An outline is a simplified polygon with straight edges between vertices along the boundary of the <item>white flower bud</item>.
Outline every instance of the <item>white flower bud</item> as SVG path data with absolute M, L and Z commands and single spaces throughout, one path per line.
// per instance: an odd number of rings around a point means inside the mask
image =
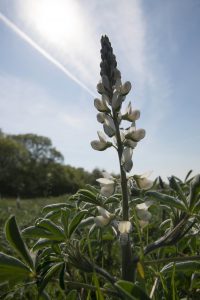
M 131 168 L 132 170 L 133 164 L 132 159 L 133 149 L 128 147 L 124 148 L 122 155 L 122 164 L 126 172 L 130 172 Z
M 98 122 L 103 123 L 104 123 L 105 118 L 105 114 L 102 112 L 97 114 L 97 118 Z
M 134 127 L 130 127 L 127 134 L 124 136 L 128 139 L 130 139 L 136 142 L 137 142 L 144 138 L 146 133 L 144 129 L 140 129 L 136 130 L 135 129 Z
M 125 120 L 132 122 L 136 121 L 137 120 L 140 118 L 140 111 L 138 110 L 133 110 L 132 108 L 131 103 L 130 101 L 126 109 L 124 114 L 122 115 L 122 119 Z
M 110 83 L 108 77 L 105 75 L 103 75 L 102 78 L 102 83 L 104 87 L 104 89 L 108 90 L 109 92 L 111 90 Z
M 101 94 L 105 93 L 105 90 L 103 85 L 101 81 L 97 84 L 97 90 L 99 94 Z
M 124 99 L 119 93 L 116 89 L 113 94 L 112 101 L 112 108 L 117 111 L 118 110 L 121 108 L 122 103 Z
M 113 120 L 109 115 L 105 115 L 104 123 L 103 128 L 104 126 L 104 131 L 109 137 L 113 137 L 115 135 L 116 131 L 115 125 Z
M 121 94 L 125 96 L 126 95 L 130 92 L 131 88 L 131 83 L 128 81 L 124 83 L 121 88 Z
M 110 112 L 110 110 L 107 105 L 105 100 L 101 100 L 96 98 L 95 100 L 94 98 L 94 105 L 97 110 L 101 112 Z
M 95 150 L 102 151 L 112 146 L 112 143 L 107 141 L 106 138 L 105 134 L 102 132 L 98 131 L 99 141 L 97 140 L 92 141 L 91 144 L 92 148 Z
M 97 140 L 95 140 L 91 142 L 91 145 L 93 149 L 98 151 L 102 151 L 106 149 L 111 146 L 112 146 L 112 144 L 108 142 L 106 143 L 101 142 Z
M 133 149 L 137 146 L 137 142 L 133 141 L 129 139 L 124 141 L 124 145 Z

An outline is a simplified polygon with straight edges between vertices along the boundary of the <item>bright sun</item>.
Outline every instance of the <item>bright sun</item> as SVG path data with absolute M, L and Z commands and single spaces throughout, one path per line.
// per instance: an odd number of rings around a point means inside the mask
M 59 42 L 60 43 L 64 40 L 72 41 L 77 33 L 80 27 L 80 18 L 78 8 L 75 1 L 69 0 L 42 0 L 38 1 L 33 1 L 29 13 L 31 13 L 31 18 L 34 24 L 35 29 L 45 38 L 50 42 L 55 43 Z

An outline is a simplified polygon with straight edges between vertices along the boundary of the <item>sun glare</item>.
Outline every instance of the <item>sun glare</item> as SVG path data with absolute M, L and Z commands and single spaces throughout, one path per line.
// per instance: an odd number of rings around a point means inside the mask
M 80 21 L 78 9 L 75 1 L 67 0 L 41 0 L 39 1 L 35 1 L 34 0 L 30 8 L 29 14 L 31 14 L 31 18 L 34 24 L 35 29 L 45 38 L 50 42 L 55 43 L 59 42 L 60 43 L 64 40 L 68 40 L 72 41 L 77 33 L 80 27 Z

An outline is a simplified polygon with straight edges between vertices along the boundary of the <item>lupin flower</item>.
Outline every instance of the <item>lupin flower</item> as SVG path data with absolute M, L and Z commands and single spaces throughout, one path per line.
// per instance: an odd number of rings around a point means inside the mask
M 146 201 L 146 202 L 139 204 L 136 205 L 136 209 L 137 215 L 138 216 L 140 220 L 139 220 L 141 227 L 144 227 L 149 224 L 149 222 L 152 216 L 150 212 L 148 210 L 149 207 L 153 204 L 152 201 Z
M 113 94 L 112 101 L 112 108 L 116 111 L 120 110 L 122 103 L 125 99 L 125 97 L 121 95 L 119 91 L 117 90 L 115 90 Z
M 131 88 L 131 84 L 128 80 L 127 82 L 125 82 L 122 86 L 120 91 L 121 95 L 125 96 L 130 92 Z
M 107 141 L 105 134 L 102 132 L 98 131 L 99 140 L 95 140 L 91 142 L 91 145 L 94 150 L 102 151 L 112 146 L 112 143 Z
M 133 166 L 132 158 L 133 150 L 133 149 L 129 147 L 125 147 L 127 148 L 124 148 L 122 155 L 122 164 L 126 172 L 130 172 Z
M 148 189 L 152 187 L 153 185 L 153 181 L 149 180 L 148 178 L 151 174 L 153 172 L 147 172 L 149 173 L 145 173 L 141 175 L 134 175 L 133 177 L 136 182 L 137 186 L 141 189 Z
M 102 112 L 101 112 L 97 114 L 97 120 L 98 122 L 103 124 L 105 120 L 105 114 Z
M 127 131 L 126 136 L 125 134 L 126 139 L 130 139 L 136 142 L 137 142 L 144 138 L 146 133 L 145 134 L 145 130 L 143 129 L 137 129 L 136 131 L 135 126 L 131 126 Z
M 115 189 L 115 180 L 111 175 L 106 172 L 103 172 L 103 176 L 105 177 L 97 179 L 96 181 L 100 183 L 101 188 L 100 192 L 102 196 L 106 197 L 110 197 L 114 193 Z
M 136 121 L 137 120 L 140 118 L 140 111 L 138 110 L 133 110 L 132 108 L 131 103 L 130 101 L 126 109 L 124 114 L 122 115 L 122 119 L 125 120 L 132 122 Z
M 113 137 L 115 135 L 116 131 L 115 125 L 113 120 L 112 117 L 108 116 L 110 115 L 105 115 L 104 119 L 104 123 L 103 128 L 104 126 L 104 131 L 109 137 Z
M 103 99 L 101 100 L 97 98 L 95 99 L 94 100 L 94 105 L 99 112 L 110 112 L 110 110 L 107 105 L 105 100 Z
M 103 227 L 109 224 L 112 219 L 113 219 L 114 215 L 110 213 L 105 209 L 103 207 L 97 206 L 98 213 L 101 215 L 94 217 L 94 221 L 96 225 L 96 226 L 101 227 Z

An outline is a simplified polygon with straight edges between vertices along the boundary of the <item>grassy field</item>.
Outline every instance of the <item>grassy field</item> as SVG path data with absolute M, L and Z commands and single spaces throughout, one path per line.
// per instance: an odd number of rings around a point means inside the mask
M 10 215 L 15 215 L 16 217 L 17 222 L 21 229 L 26 226 L 33 225 L 36 218 L 40 216 L 41 214 L 42 208 L 46 205 L 54 203 L 65 202 L 65 200 L 69 197 L 67 196 L 59 196 L 61 197 L 42 198 L 30 199 L 26 199 L 20 200 L 20 204 L 18 206 L 16 199 L 2 198 L 0 200 L 0 251 L 4 251 L 8 252 L 8 245 L 4 238 L 4 226 L 6 221 Z

